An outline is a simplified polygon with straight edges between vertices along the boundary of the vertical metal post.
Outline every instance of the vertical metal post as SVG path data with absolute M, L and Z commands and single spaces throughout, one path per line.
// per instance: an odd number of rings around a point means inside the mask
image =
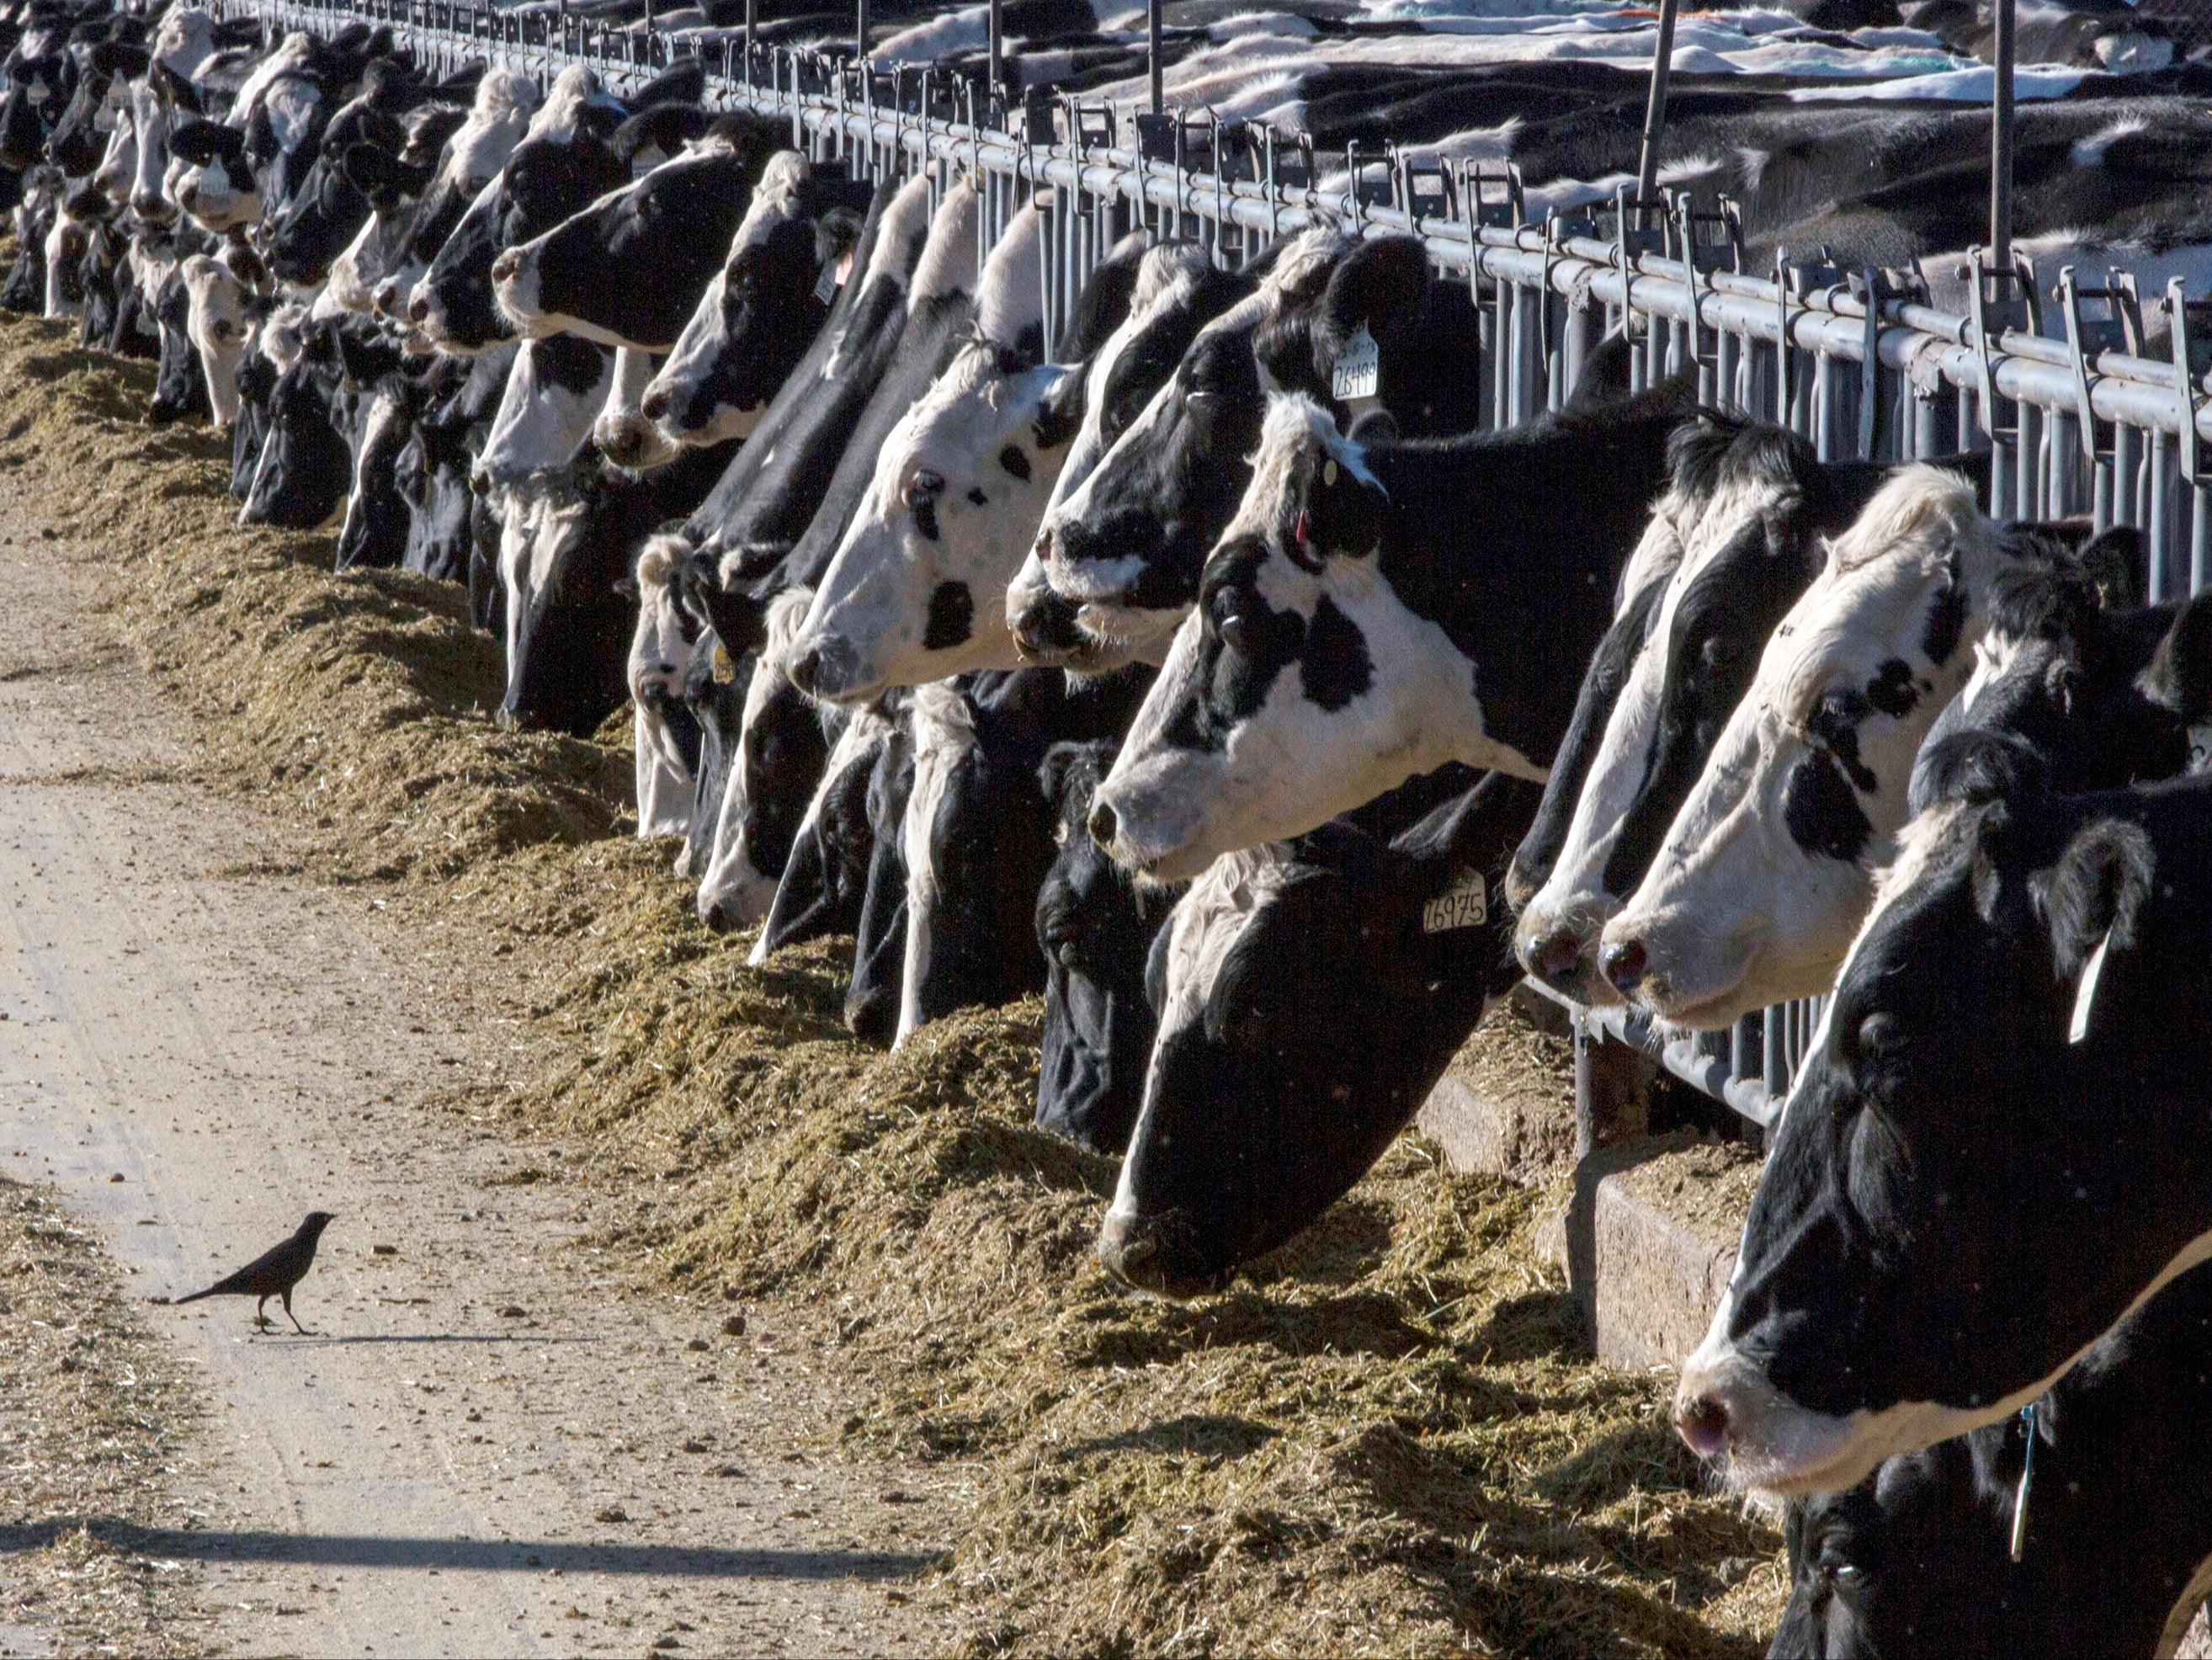
M 867 58 L 870 23 L 868 0 L 856 0 L 856 42 L 859 60 L 864 72 Z
M 757 0 L 745 0 L 744 46 L 745 56 L 745 83 L 750 88 L 753 59 L 757 41 Z
M 1002 0 L 989 0 L 988 14 L 988 50 L 989 87 L 994 90 L 1000 88 L 1003 65 Z
M 2013 222 L 2014 163 L 2014 0 L 1993 0 L 1995 28 L 1990 198 L 1990 241 L 1992 262 L 1998 271 L 2009 272 L 2012 268 L 2011 240 Z
M 1664 129 L 1672 50 L 1679 0 L 1661 0 L 1639 163 L 1638 187 L 1638 227 L 1643 229 L 1648 222 L 1644 204 L 1653 197 L 1656 188 L 1661 144 Z
M 1164 64 L 1162 0 L 1147 0 L 1147 25 L 1149 93 L 1149 111 L 1156 117 L 1164 111 Z

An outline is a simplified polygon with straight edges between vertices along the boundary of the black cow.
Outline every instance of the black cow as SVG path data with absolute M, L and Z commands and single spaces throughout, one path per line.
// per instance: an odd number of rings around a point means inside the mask
M 1034 923 L 1048 968 L 1035 1122 L 1097 1152 L 1119 1158 L 1136 1122 L 1158 1022 L 1144 988 L 1151 944 L 1182 892 L 1182 885 L 1138 884 L 1104 854 L 1085 830 L 1093 792 L 1119 747 L 1119 739 L 1054 745 L 1040 769 L 1040 787 L 1057 815 L 1057 853 L 1036 897 Z
M 1240 1265 L 1286 1241 L 1350 1189 L 1413 1116 L 1487 1006 L 1518 978 L 1499 882 L 1540 796 L 1530 781 L 1450 766 L 1355 819 L 1339 820 L 1292 842 L 1224 856 L 1195 880 L 1155 941 L 1148 974 L 1160 1021 L 1143 1100 L 1097 1250 L 1118 1278 L 1175 1297 L 1221 1288 Z M 1457 792 L 1393 837 L 1372 827 L 1432 799 L 1440 787 Z
M 1909 824 L 1790 1096 L 1750 1209 L 1733 1280 L 1703 1344 L 1685 1366 L 1674 1410 L 1678 1430 L 1701 1455 L 1729 1453 L 1745 1480 L 1787 1493 L 1855 1486 L 1887 1457 L 1997 1421 L 2045 1391 L 2156 1286 L 2203 1258 L 2212 1228 L 2212 1143 L 2201 1113 L 2212 993 L 2200 944 L 2212 923 L 2212 786 L 2198 777 L 2119 792 L 2052 795 L 2033 750 L 2009 735 L 1969 734 L 1950 740 L 1973 751 L 1939 765 L 1955 793 Z
M 2173 1653 L 2204 1593 L 2203 1563 L 2212 1556 L 2212 1487 L 2197 1430 L 2198 1414 L 2212 1408 L 2212 1268 L 2187 1272 L 2095 1345 L 2075 1369 L 2037 1402 L 2032 1421 L 2015 1416 L 1921 1451 L 1895 1456 L 1858 1487 L 1792 1503 L 1785 1524 L 1793 1592 L 1768 1651 L 1770 1660 L 2006 1660 L 2023 1655 L 2133 1657 Z M 2023 1495 L 2027 1511 L 2017 1562 L 2010 1547 Z
M 1045 963 L 1031 949 L 1038 893 L 1054 860 L 1055 803 L 1039 788 L 1039 767 L 1055 742 L 1094 740 L 1119 733 L 1134 711 L 1151 675 L 1135 672 L 1073 682 L 1057 668 L 978 672 L 915 690 L 912 708 L 914 779 L 902 832 L 907 885 L 906 947 L 896 1035 L 901 1041 L 921 1025 L 962 1006 L 999 1006 L 1047 985 Z
M 370 216 L 373 204 L 355 181 L 346 162 L 355 145 L 369 145 L 394 156 L 408 140 L 401 119 L 423 93 L 405 67 L 390 59 L 369 64 L 357 93 L 333 113 L 317 141 L 314 156 L 296 186 L 264 226 L 260 248 L 271 271 L 282 280 L 307 288 L 322 283 L 335 261 Z
M 461 361 L 441 357 L 441 369 L 426 375 L 427 404 L 410 425 L 408 439 L 397 464 L 401 491 L 410 517 L 404 567 L 442 580 L 467 581 L 474 541 L 471 528 L 473 497 L 469 483 L 471 441 L 481 437 L 496 410 L 516 350 L 511 344 Z
M 875 706 L 833 716 L 840 724 L 817 785 L 799 825 L 765 923 L 748 959 L 756 967 L 783 947 L 824 936 L 856 931 L 861 916 L 874 841 L 866 806 L 869 783 L 896 731 L 899 712 Z
M 263 350 L 278 368 L 267 402 L 266 429 L 240 513 L 240 522 L 306 530 L 320 526 L 345 503 L 352 482 L 352 455 L 343 429 L 352 417 L 334 331 L 295 315 L 264 324 Z

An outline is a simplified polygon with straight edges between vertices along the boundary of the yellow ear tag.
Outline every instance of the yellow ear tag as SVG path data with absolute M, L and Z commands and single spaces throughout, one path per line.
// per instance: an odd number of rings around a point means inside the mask
M 729 684 L 735 680 L 737 670 L 736 663 L 725 647 L 718 642 L 714 647 L 712 666 L 712 678 L 717 684 Z
M 1338 482 L 1340 469 L 1337 461 L 1332 457 L 1325 461 L 1322 475 L 1322 480 L 1325 487 L 1334 488 Z

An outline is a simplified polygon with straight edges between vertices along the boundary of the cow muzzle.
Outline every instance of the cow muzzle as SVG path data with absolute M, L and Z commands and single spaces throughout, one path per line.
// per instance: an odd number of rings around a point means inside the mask
M 1117 1207 L 1109 1210 L 1102 1223 L 1096 1250 L 1103 1264 L 1117 1280 L 1139 1290 L 1179 1300 L 1218 1292 L 1227 1284 L 1232 1274 L 1198 1261 L 1189 1245 L 1196 1232 L 1178 1213 L 1149 1217 Z

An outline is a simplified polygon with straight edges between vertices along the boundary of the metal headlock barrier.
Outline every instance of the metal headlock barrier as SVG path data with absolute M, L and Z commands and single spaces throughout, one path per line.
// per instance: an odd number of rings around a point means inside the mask
M 1741 216 L 1726 199 L 1708 210 L 1667 191 L 1528 221 L 1519 173 L 1510 166 L 1436 163 L 1409 149 L 1317 158 L 1307 139 L 1188 109 L 1139 113 L 1036 94 L 1014 107 L 969 79 L 924 66 L 872 67 L 850 52 L 759 45 L 752 31 L 612 27 L 559 9 L 497 9 L 467 0 L 212 0 L 215 10 L 327 36 L 352 23 L 378 26 L 441 74 L 479 59 L 546 81 L 567 65 L 587 65 L 614 91 L 633 90 L 685 57 L 704 59 L 708 104 L 790 122 L 793 147 L 876 179 L 931 170 L 940 191 L 965 173 L 982 197 L 979 234 L 987 248 L 1032 192 L 1043 218 L 1046 340 L 1054 342 L 1085 279 L 1119 237 L 1142 225 L 1152 236 L 1197 240 L 1222 264 L 1238 262 L 1275 238 L 1316 225 L 1420 237 L 1443 277 L 1468 283 L 1484 321 L 1476 373 L 1488 377 L 1487 426 L 1510 428 L 1561 405 L 1593 344 L 1617 330 L 1638 339 L 1632 380 L 1639 388 L 1694 366 L 1701 400 L 1798 431 L 1823 459 L 1908 460 L 1972 449 L 1991 452 L 1990 513 L 2001 518 L 2092 517 L 2143 532 L 2149 599 L 2180 599 L 2212 581 L 2211 477 L 2199 469 L 2212 423 L 2197 344 L 2212 347 L 2212 326 L 2176 277 L 2153 302 L 2167 309 L 2171 354 L 2146 357 L 2142 301 L 2130 274 L 2061 270 L 2051 284 L 2016 250 L 1972 252 L 1968 316 L 1934 310 L 1917 277 L 1778 253 L 1766 275 L 1745 270 Z M 1638 1012 L 1569 1006 L 1581 1038 L 1627 1043 L 1764 1129 L 1776 1116 L 1826 999 L 1770 1006 L 1722 1031 L 1667 1037 Z M 1999 113 L 1998 157 L 2009 151 L 2009 124 Z

